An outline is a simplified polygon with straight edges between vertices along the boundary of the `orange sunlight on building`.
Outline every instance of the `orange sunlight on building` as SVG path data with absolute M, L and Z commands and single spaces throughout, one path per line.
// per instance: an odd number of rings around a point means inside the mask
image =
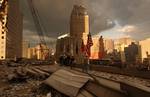
M 93 46 L 91 48 L 91 55 L 90 59 L 99 59 L 99 37 L 94 37 L 92 38 L 93 42 Z

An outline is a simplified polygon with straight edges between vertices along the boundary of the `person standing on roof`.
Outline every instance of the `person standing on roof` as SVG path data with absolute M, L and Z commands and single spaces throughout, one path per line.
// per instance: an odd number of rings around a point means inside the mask
M 70 61 L 70 65 L 71 69 L 72 69 L 74 62 L 75 59 L 74 56 L 71 56 Z
M 89 58 L 86 54 L 84 57 L 83 70 L 83 72 L 88 73 L 89 69 L 89 64 L 90 66 L 89 59 Z

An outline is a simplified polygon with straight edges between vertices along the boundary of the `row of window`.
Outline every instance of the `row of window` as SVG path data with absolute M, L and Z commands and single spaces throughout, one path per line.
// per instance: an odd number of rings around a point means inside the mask
M 1 56 L 1 59 L 5 58 L 3 57 L 5 56 Z M 3 39 L 4 39 L 4 36 L 0 37 Z M 5 48 L 3 46 L 0 48 Z M 3 34 L 4 34 L 3 30 L 2 33 Z M 5 42 L 0 43 L 3 44 Z M 0 52 L 3 53 L 3 51 Z

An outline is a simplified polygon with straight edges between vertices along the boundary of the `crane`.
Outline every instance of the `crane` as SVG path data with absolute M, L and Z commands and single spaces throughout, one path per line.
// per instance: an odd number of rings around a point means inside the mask
M 28 0 L 28 2 L 31 12 L 33 19 L 37 32 L 38 36 L 39 36 L 40 42 L 46 45 L 46 43 L 44 37 L 44 31 L 43 27 L 40 22 L 40 17 L 38 13 L 38 11 L 35 7 L 33 1 L 34 0 Z
M 40 42 L 39 45 L 40 45 L 40 49 L 38 50 L 41 50 L 42 56 L 46 57 L 48 55 L 44 54 L 45 47 L 44 49 L 42 45 L 43 43 L 46 47 L 47 48 L 46 42 L 44 38 L 44 31 L 45 31 L 44 27 L 41 23 L 40 19 L 41 19 L 39 15 L 38 11 L 35 6 L 33 0 L 28 0 L 28 4 L 32 15 L 33 19 L 37 32 Z

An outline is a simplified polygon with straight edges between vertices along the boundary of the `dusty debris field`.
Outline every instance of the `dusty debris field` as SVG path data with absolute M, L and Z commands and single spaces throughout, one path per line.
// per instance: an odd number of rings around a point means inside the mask
M 53 97 L 50 95 L 50 91 L 53 91 L 51 88 L 43 84 L 43 80 L 44 81 L 54 72 L 61 68 L 68 69 L 70 69 L 70 67 L 61 67 L 58 65 L 53 65 L 47 64 L 49 65 L 43 64 L 41 66 L 41 63 L 37 65 L 38 64 L 29 64 L 21 63 L 23 64 L 16 63 L 12 63 L 6 64 L 8 63 L 2 63 L 4 64 L 0 64 L 0 97 Z M 90 71 L 89 73 L 94 76 L 98 76 L 106 78 L 113 80 L 118 80 L 116 81 L 124 80 L 124 81 L 126 80 L 140 84 L 145 86 L 150 87 L 150 80 L 148 79 L 144 79 L 132 77 L 121 75 L 108 73 L 104 72 L 96 71 Z M 77 68 L 73 68 L 73 70 L 79 71 L 83 71 L 81 69 Z M 60 94 L 56 91 L 54 91 L 54 96 L 55 94 Z
M 47 78 L 48 78 L 49 74 L 48 76 L 49 72 L 47 75 L 41 74 L 41 75 L 39 74 L 35 75 L 37 74 L 28 73 L 26 70 L 26 69 L 37 67 L 35 66 L 30 65 L 32 66 L 25 65 L 21 66 L 9 66 L 6 64 L 2 64 L 4 65 L 0 65 L 0 97 L 50 97 L 49 95 L 49 91 L 48 87 L 43 87 L 45 86 L 41 83 Z M 39 66 L 42 68 L 49 68 L 49 65 L 41 65 L 43 66 Z

